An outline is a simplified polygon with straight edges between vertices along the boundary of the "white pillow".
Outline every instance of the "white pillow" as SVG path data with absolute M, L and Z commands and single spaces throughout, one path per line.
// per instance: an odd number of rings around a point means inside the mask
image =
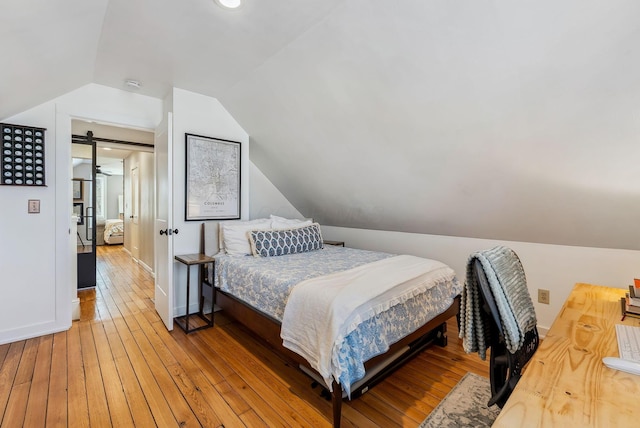
M 263 230 L 271 228 L 271 220 L 266 218 L 247 221 L 240 221 L 220 222 L 219 227 L 220 239 L 227 254 L 232 255 L 247 255 L 252 254 L 248 234 L 249 230 Z
M 219 250 L 223 251 L 225 250 L 224 239 L 224 235 L 223 226 L 229 224 L 261 224 L 265 221 L 270 221 L 270 219 L 262 218 L 257 219 L 244 221 L 242 220 L 235 220 L 219 222 L 215 225 L 218 229 L 218 246 Z
M 271 229 L 284 229 L 302 227 L 311 225 L 313 223 L 311 219 L 289 219 L 273 215 L 270 215 L 271 223 Z

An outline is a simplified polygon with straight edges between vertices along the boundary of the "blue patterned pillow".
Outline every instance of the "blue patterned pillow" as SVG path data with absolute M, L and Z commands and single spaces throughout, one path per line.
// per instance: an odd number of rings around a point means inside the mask
M 308 226 L 290 229 L 253 230 L 249 232 L 249 238 L 251 245 L 253 255 L 264 257 L 277 256 L 318 250 L 323 248 L 323 241 L 320 230 L 319 224 L 315 223 Z

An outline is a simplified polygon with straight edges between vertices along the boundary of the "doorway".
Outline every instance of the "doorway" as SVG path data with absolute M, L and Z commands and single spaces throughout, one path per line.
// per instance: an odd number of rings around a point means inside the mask
M 94 209 L 93 246 L 119 246 L 144 268 L 150 272 L 154 269 L 153 227 L 154 215 L 155 191 L 153 160 L 153 132 L 144 131 L 73 119 L 72 124 L 72 143 L 77 142 L 87 131 L 91 131 L 96 150 L 94 165 L 95 177 L 93 181 L 95 202 L 91 205 Z M 146 242 L 146 245 L 131 245 L 131 235 L 135 233 L 133 228 L 131 208 L 135 209 L 135 225 L 139 241 Z M 135 169 L 135 189 L 131 184 L 131 169 Z M 95 274 L 95 264 L 93 268 Z

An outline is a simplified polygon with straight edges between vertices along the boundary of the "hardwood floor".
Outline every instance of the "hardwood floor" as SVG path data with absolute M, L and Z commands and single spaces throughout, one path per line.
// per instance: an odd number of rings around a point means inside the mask
M 319 388 L 312 389 L 310 379 L 275 354 L 236 323 L 217 313 L 214 327 L 186 335 L 178 327 L 169 333 L 154 310 L 153 301 L 154 286 L 151 275 L 133 262 L 120 246 L 100 246 L 97 268 L 98 283 L 96 289 L 81 292 L 81 318 L 67 331 L 0 346 L 0 427 L 154 427 L 264 427 L 268 426 L 331 427 L 331 402 L 321 397 Z M 445 348 L 433 347 L 425 351 L 357 400 L 343 402 L 342 421 L 344 427 L 417 427 L 467 371 L 488 377 L 488 363 L 480 360 L 476 354 L 466 355 L 462 349 L 455 322 L 449 322 L 449 345 Z

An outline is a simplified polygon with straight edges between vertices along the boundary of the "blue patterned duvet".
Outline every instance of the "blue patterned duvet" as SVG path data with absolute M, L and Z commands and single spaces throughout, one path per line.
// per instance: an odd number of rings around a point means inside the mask
M 321 250 L 276 257 L 235 257 L 224 255 L 216 255 L 214 285 L 217 287 L 276 319 L 282 321 L 285 306 L 292 287 L 304 280 L 335 272 L 347 270 L 392 256 L 391 254 L 334 246 L 330 245 Z M 346 337 L 332 363 L 339 368 L 340 376 L 338 381 L 349 395 L 351 385 L 365 375 L 364 362 L 375 356 L 386 352 L 392 344 L 414 331 L 436 316 L 445 311 L 462 289 L 455 276 L 450 280 L 443 280 L 427 291 L 364 322 L 354 331 Z

